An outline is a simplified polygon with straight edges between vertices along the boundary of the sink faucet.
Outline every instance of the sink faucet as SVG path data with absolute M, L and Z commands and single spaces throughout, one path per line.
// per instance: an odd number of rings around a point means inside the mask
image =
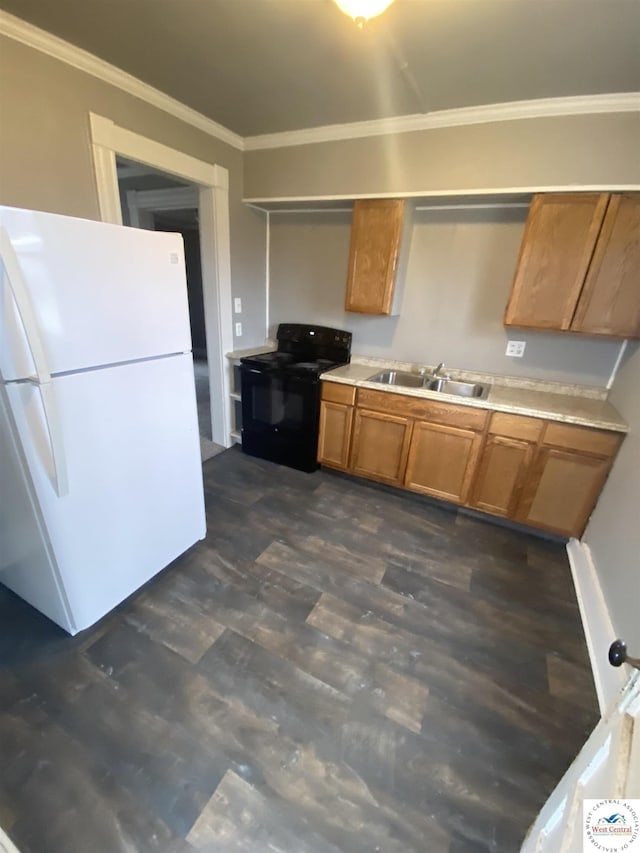
M 445 367 L 445 363 L 441 361 L 433 371 L 432 375 L 435 377 L 439 376 L 441 370 Z

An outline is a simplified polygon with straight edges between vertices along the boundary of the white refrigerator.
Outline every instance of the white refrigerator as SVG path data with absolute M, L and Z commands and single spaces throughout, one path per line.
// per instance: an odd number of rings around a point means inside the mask
M 89 627 L 205 535 L 205 513 L 182 237 L 176 234 L 158 233 L 16 208 L 0 208 L 0 581 L 71 634 Z

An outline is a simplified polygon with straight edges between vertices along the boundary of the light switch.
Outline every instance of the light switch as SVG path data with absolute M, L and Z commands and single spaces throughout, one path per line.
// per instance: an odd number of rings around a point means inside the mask
M 238 314 L 242 313 L 242 305 L 241 298 L 237 297 L 235 298 L 234 299 L 234 313 Z
M 235 333 L 236 337 L 241 337 L 243 332 L 242 331 L 242 323 L 238 321 L 235 325 Z

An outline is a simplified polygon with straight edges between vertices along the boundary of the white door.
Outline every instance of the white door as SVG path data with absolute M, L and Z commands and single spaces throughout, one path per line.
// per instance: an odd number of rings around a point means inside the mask
M 67 494 L 57 495 L 52 456 L 39 387 L 26 382 L 7 386 L 7 394 L 62 587 L 77 631 L 88 627 L 205 535 L 204 504 L 192 360 L 188 354 L 56 377 L 52 380 L 64 448 Z M 16 586 L 22 575 L 19 560 L 2 573 L 1 581 L 29 600 Z
M 8 235 L 2 246 L 3 270 L 0 300 L 0 371 L 5 381 L 24 378 L 34 372 L 14 298 L 19 277 L 27 292 L 36 332 L 40 339 L 49 372 L 54 374 L 190 350 L 191 346 L 182 236 L 176 234 L 158 233 L 58 215 L 0 206 L 0 225 Z
M 584 842 L 583 800 L 616 800 L 640 798 L 640 673 L 636 672 L 630 679 L 613 709 L 601 719 L 579 754 L 542 809 L 523 844 L 520 853 L 586 853 L 590 850 L 625 850 L 629 853 L 640 848 L 640 823 L 635 842 L 625 848 L 620 831 L 634 828 L 632 815 L 613 805 L 603 809 L 602 835 L 593 843 L 589 838 Z M 606 820 L 619 812 L 623 814 L 608 846 L 605 841 L 607 831 Z M 588 824 L 591 828 L 595 818 L 591 817 Z M 636 815 L 640 822 L 640 809 Z

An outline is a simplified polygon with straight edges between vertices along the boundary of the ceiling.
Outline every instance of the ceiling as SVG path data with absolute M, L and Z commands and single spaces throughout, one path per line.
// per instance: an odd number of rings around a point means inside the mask
M 92 53 L 175 98 L 240 135 L 247 136 L 455 108 L 542 98 L 636 91 L 640 89 L 640 0 L 397 0 L 382 16 L 369 22 L 362 31 L 329 0 L 54 0 L 2 0 L 3 9 Z

